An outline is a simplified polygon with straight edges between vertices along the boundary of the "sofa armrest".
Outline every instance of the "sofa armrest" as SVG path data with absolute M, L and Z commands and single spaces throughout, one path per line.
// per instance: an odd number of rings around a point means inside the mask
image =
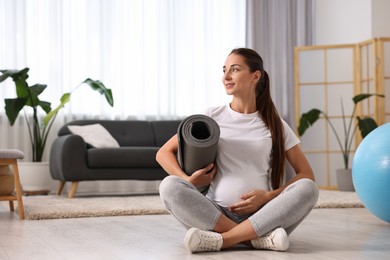
M 88 175 L 87 160 L 87 145 L 84 141 L 79 135 L 66 135 L 60 136 L 54 140 L 50 153 L 50 173 L 53 179 L 57 180 L 66 181 L 73 181 L 86 180 Z

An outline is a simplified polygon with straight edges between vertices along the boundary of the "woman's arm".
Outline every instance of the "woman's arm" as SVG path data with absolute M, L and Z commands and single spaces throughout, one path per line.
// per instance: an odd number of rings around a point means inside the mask
M 298 180 L 303 178 L 307 178 L 312 180 L 315 181 L 315 179 L 313 171 L 306 157 L 302 151 L 299 145 L 296 145 L 290 149 L 286 152 L 286 158 L 294 170 L 296 174 L 293 178 L 286 183 L 286 184 L 279 188 L 281 191 L 286 187 L 292 183 Z
M 165 143 L 158 151 L 156 155 L 156 160 L 168 174 L 177 176 L 182 178 L 185 179 L 188 177 L 186 173 L 182 170 L 178 162 L 176 157 L 178 150 L 178 140 L 177 135 L 175 135 Z
M 196 186 L 202 186 L 210 184 L 211 181 L 216 173 L 216 168 L 213 163 L 208 165 L 204 168 L 196 171 L 189 177 L 181 168 L 177 160 L 178 144 L 178 139 L 176 134 L 171 139 L 166 142 L 159 150 L 156 155 L 156 160 L 168 174 L 180 177 Z

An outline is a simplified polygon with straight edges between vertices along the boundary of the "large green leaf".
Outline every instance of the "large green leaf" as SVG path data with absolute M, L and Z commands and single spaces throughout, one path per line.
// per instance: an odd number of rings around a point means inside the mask
M 39 105 L 46 113 L 49 113 L 51 110 L 51 103 L 46 101 L 41 101 L 40 100 Z
M 28 75 L 29 68 L 23 68 L 25 69 L 19 71 L 15 70 L 1 70 L 2 74 L 0 77 L 0 82 L 4 81 L 5 80 L 9 77 L 11 77 L 15 83 L 17 97 L 20 98 L 25 98 L 28 94 L 28 86 L 26 80 L 29 76 Z
M 27 99 L 26 106 L 29 106 L 35 108 L 39 105 L 40 101 L 38 96 L 33 92 L 29 89 L 28 91 L 28 95 L 24 97 Z
M 47 87 L 47 85 L 45 84 L 36 84 L 30 87 L 31 91 L 35 93 L 38 97 Z
M 0 71 L 2 74 L 0 77 L 0 82 L 4 81 L 5 80 L 9 77 L 11 77 L 14 81 L 18 79 L 26 81 L 27 77 L 28 79 L 28 74 L 29 68 L 24 68 L 24 69 L 17 71 L 19 70 L 0 70 Z
M 59 105 L 53 110 L 48 113 L 43 119 L 43 124 L 46 125 L 51 121 L 53 117 L 55 117 L 59 110 L 63 108 L 65 104 L 69 102 L 70 100 L 70 93 L 64 93 L 60 100 L 60 105 Z
M 41 106 L 42 109 L 47 113 L 51 110 L 51 106 L 50 108 L 51 103 L 46 101 L 42 101 L 39 99 L 39 95 L 46 89 L 47 85 L 41 84 L 37 84 L 30 87 L 29 86 L 28 93 L 28 100 L 27 105 L 32 107 L 36 107 Z
M 358 124 L 361 134 L 362 138 L 364 138 L 373 130 L 378 127 L 378 126 L 374 119 L 370 117 L 368 117 L 360 118 L 358 115 L 357 120 L 358 118 Z
M 97 91 L 103 95 L 104 95 L 107 101 L 110 105 L 111 106 L 113 106 L 114 102 L 111 89 L 107 89 L 101 81 L 97 80 L 93 80 L 89 78 L 88 78 L 82 83 L 84 83 L 90 86 L 92 89 Z
M 7 117 L 10 122 L 11 126 L 14 125 L 14 124 L 19 113 L 23 108 L 25 105 L 27 101 L 27 99 L 25 98 L 17 98 L 13 99 L 5 99 L 5 109 Z
M 29 88 L 27 82 L 24 80 L 19 78 L 14 80 L 16 89 L 16 94 L 18 98 L 29 98 Z
M 372 96 L 384 97 L 384 95 L 380 94 L 374 94 L 362 93 L 364 94 L 359 94 L 355 96 L 352 98 L 354 103 L 356 104 Z
M 0 75 L 0 82 L 2 82 L 8 78 L 9 76 L 10 78 L 10 74 L 8 70 L 0 70 L 1 73 L 2 71 L 2 75 Z
M 299 125 L 297 129 L 298 131 L 299 136 L 302 136 L 307 129 L 316 122 L 319 118 L 319 116 L 322 112 L 318 109 L 314 108 L 307 112 L 302 114 L 301 116 Z

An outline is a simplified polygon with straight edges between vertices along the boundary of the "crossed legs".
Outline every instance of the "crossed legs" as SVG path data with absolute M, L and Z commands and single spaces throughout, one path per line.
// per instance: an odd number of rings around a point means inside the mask
M 222 245 L 222 249 L 231 247 L 239 243 L 246 242 L 258 238 L 279 227 L 281 227 L 286 230 L 289 235 L 309 213 L 314 206 L 318 198 L 318 189 L 315 183 L 308 179 L 302 179 L 290 185 L 277 197 L 271 201 L 247 219 L 241 222 L 233 218 L 227 216 L 225 210 L 207 198 L 201 193 L 191 184 L 176 176 L 167 176 L 160 185 L 160 196 L 170 212 L 188 229 L 194 227 L 204 230 L 211 230 L 217 233 L 221 234 L 223 240 Z

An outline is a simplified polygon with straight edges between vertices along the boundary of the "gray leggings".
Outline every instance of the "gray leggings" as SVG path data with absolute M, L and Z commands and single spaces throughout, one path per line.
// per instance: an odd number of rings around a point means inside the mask
M 257 235 L 261 236 L 276 228 L 283 227 L 289 235 L 310 212 L 317 202 L 319 193 L 317 185 L 311 179 L 301 179 L 293 183 L 284 189 L 282 193 L 269 202 L 256 212 L 252 214 L 241 216 L 232 213 L 210 200 L 203 194 L 192 184 L 176 176 L 168 176 L 161 182 L 159 190 L 161 198 L 172 215 L 187 228 L 194 227 L 204 230 L 213 230 L 222 213 L 237 223 L 249 219 Z

